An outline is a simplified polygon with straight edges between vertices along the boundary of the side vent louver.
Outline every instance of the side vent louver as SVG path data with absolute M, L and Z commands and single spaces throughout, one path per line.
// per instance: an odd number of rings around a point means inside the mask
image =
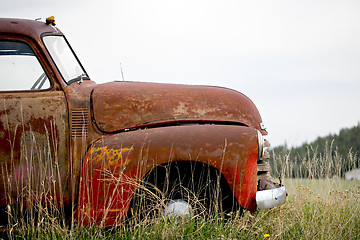
M 71 112 L 71 131 L 72 137 L 86 137 L 88 136 L 89 116 L 89 109 L 85 108 L 78 108 L 76 109 L 72 109 Z

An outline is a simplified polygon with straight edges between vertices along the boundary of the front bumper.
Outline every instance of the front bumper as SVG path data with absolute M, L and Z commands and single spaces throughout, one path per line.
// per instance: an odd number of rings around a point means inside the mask
M 285 203 L 287 194 L 284 186 L 282 186 L 281 182 L 278 184 L 271 181 L 271 177 L 270 173 L 271 169 L 270 165 L 268 161 L 270 157 L 270 155 L 266 148 L 270 146 L 270 143 L 262 137 L 262 136 L 259 132 L 259 157 L 257 163 L 257 175 L 258 183 L 256 195 L 256 202 L 258 209 L 266 209 L 276 207 L 281 205 Z
M 281 205 L 285 203 L 286 197 L 286 190 L 284 186 L 281 187 L 272 189 L 257 191 L 256 196 L 256 201 L 258 209 L 266 209 L 276 207 Z

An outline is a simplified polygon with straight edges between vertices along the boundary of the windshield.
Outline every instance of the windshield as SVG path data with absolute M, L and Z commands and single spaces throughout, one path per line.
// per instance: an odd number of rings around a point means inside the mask
M 84 79 L 88 79 L 88 76 L 76 57 L 69 45 L 63 36 L 59 35 L 48 35 L 43 37 L 43 40 L 46 47 L 54 61 L 64 80 L 69 84 L 75 81 L 79 81 Z

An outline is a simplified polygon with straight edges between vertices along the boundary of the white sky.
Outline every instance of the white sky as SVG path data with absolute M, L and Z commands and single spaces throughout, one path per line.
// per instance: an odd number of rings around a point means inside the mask
M 230 0 L 107 0 L 99 1 L 79 0 L 73 1 L 17 0 L 1 0 L 0 17 L 10 17 L 34 19 L 54 15 L 58 27 L 64 32 L 92 79 L 99 83 L 121 79 L 120 63 L 122 64 L 125 80 L 213 85 L 228 87 L 242 92 L 252 99 L 257 106 L 270 133 L 268 138 L 274 147 L 281 144 L 296 145 L 313 141 L 316 137 L 338 132 L 342 128 L 357 125 L 360 120 L 360 43 L 360 1 L 356 0 L 295 0 L 266 0 L 252 1 Z

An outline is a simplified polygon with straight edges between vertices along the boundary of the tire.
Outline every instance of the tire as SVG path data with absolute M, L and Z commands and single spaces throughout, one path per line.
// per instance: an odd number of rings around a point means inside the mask
M 239 206 L 237 201 L 233 196 L 232 192 L 227 182 L 218 170 L 206 164 L 198 162 L 183 161 L 179 162 L 174 162 L 156 167 L 145 176 L 141 184 L 135 192 L 131 202 L 128 214 L 128 219 L 143 221 L 163 216 L 172 212 L 168 209 L 178 206 L 184 206 L 187 208 L 185 204 L 189 204 L 188 211 L 184 212 L 183 217 L 194 216 L 208 217 L 214 214 L 225 213 L 238 210 Z

